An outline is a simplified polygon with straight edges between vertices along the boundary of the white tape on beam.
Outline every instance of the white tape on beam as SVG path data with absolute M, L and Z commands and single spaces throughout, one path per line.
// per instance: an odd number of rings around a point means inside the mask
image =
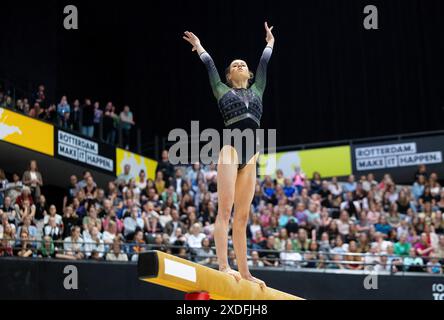
M 165 258 L 164 261 L 165 268 L 164 273 L 173 276 L 186 280 L 193 282 L 196 282 L 196 270 L 194 267 L 175 261 Z

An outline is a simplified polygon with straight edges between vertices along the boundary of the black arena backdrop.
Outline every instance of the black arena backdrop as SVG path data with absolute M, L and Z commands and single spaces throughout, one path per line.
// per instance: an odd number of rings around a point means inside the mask
M 115 148 L 110 145 L 102 143 L 94 139 L 90 139 L 76 134 L 69 130 L 55 129 L 54 146 L 54 151 L 55 157 L 72 162 L 72 163 L 104 172 L 114 175 L 115 173 L 115 166 L 116 152 Z
M 374 173 L 377 180 L 381 179 L 385 173 L 390 173 L 396 183 L 407 184 L 412 184 L 414 181 L 414 175 L 417 170 L 419 164 L 426 164 L 428 173 L 432 172 L 436 172 L 441 180 L 444 176 L 444 166 L 443 162 L 444 144 L 444 135 L 437 135 L 428 137 L 404 138 L 396 140 L 391 140 L 362 144 L 354 144 L 352 147 L 352 158 L 353 172 L 357 176 L 365 175 L 369 173 Z

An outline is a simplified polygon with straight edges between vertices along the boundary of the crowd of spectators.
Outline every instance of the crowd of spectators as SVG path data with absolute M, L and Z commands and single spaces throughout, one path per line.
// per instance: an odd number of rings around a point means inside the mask
M 292 176 L 286 177 L 278 169 L 274 178 L 267 176 L 257 180 L 247 231 L 249 265 L 257 267 L 273 267 L 314 268 L 385 271 L 389 272 L 414 271 L 441 274 L 444 257 L 444 192 L 436 173 L 431 172 L 423 165 L 418 168 L 411 185 L 397 185 L 387 173 L 381 181 L 376 181 L 372 174 L 356 178 L 352 175 L 340 183 L 337 178 L 323 179 L 317 172 L 309 179 L 298 167 Z M 71 176 L 61 208 L 53 204 L 57 201 L 45 197 L 43 179 L 35 161 L 31 161 L 28 169 L 21 175 L 13 173 L 9 180 L 0 169 L 0 256 L 38 257 L 63 259 L 136 260 L 139 253 L 149 248 L 160 250 L 205 264 L 216 264 L 213 233 L 217 212 L 217 169 L 215 164 L 203 168 L 198 162 L 189 168 L 172 166 L 168 160 L 168 151 L 164 151 L 154 179 L 148 179 L 144 171 L 140 171 L 137 177 L 132 175 L 130 164 L 126 165 L 122 174 L 105 186 L 97 185 L 90 171 L 85 171 L 82 177 Z M 236 268 L 236 260 L 229 231 L 229 263 Z
M 122 137 L 121 146 L 129 150 L 131 133 L 135 125 L 133 114 L 128 105 L 123 106 L 121 113 L 117 111 L 117 107 L 111 102 L 107 103 L 103 109 L 99 101 L 92 102 L 90 98 L 83 99 L 83 103 L 78 99 L 68 100 L 67 96 L 63 96 L 57 103 L 48 101 L 45 91 L 45 85 L 40 85 L 34 94 L 28 97 L 24 97 L 15 100 L 9 95 L 0 88 L 0 107 L 11 109 L 35 118 L 53 123 L 63 128 L 75 131 L 82 134 L 87 137 L 93 137 L 97 139 L 101 139 L 107 143 L 114 144 L 118 141 L 119 132 L 121 129 Z

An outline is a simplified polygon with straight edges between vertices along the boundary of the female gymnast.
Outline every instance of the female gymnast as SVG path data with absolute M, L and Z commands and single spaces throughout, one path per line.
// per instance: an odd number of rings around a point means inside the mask
M 260 152 L 252 151 L 245 143 L 240 147 L 230 142 L 224 145 L 219 153 L 217 182 L 218 198 L 218 212 L 215 224 L 214 234 L 219 270 L 233 276 L 236 280 L 245 279 L 259 284 L 262 288 L 266 287 L 264 281 L 253 277 L 249 271 L 247 260 L 247 247 L 246 230 L 249 218 L 250 208 L 255 191 L 256 179 L 256 163 Z M 262 96 L 265 88 L 267 64 L 271 56 L 275 40 L 272 31 L 273 27 L 269 27 L 265 21 L 266 40 L 267 44 L 263 52 L 257 69 L 255 82 L 250 86 L 253 76 L 244 60 L 233 60 L 225 72 L 227 85 L 222 82 L 211 56 L 206 52 L 197 36 L 191 32 L 185 31 L 183 38 L 192 45 L 192 51 L 196 51 L 208 70 L 211 87 L 218 102 L 219 109 L 223 117 L 226 129 L 251 129 L 255 133 L 260 126 L 260 121 L 262 114 Z M 239 271 L 232 270 L 229 265 L 227 256 L 228 246 L 228 230 L 233 204 L 234 206 L 233 229 L 233 242 L 235 254 Z M 257 145 L 256 135 L 254 135 L 255 143 Z

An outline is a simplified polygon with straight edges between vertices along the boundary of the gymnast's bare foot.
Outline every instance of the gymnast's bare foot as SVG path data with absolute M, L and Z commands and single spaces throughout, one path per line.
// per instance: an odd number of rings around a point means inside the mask
M 265 289 L 266 287 L 266 286 L 265 282 L 252 276 L 251 274 L 246 274 L 248 275 L 242 275 L 242 278 L 249 281 L 256 283 L 258 283 L 260 285 L 261 289 Z
M 234 277 L 236 281 L 240 281 L 242 277 L 241 278 L 241 274 L 238 271 L 234 270 L 229 267 L 222 267 L 224 268 L 219 268 L 219 271 L 226 273 L 233 276 Z

